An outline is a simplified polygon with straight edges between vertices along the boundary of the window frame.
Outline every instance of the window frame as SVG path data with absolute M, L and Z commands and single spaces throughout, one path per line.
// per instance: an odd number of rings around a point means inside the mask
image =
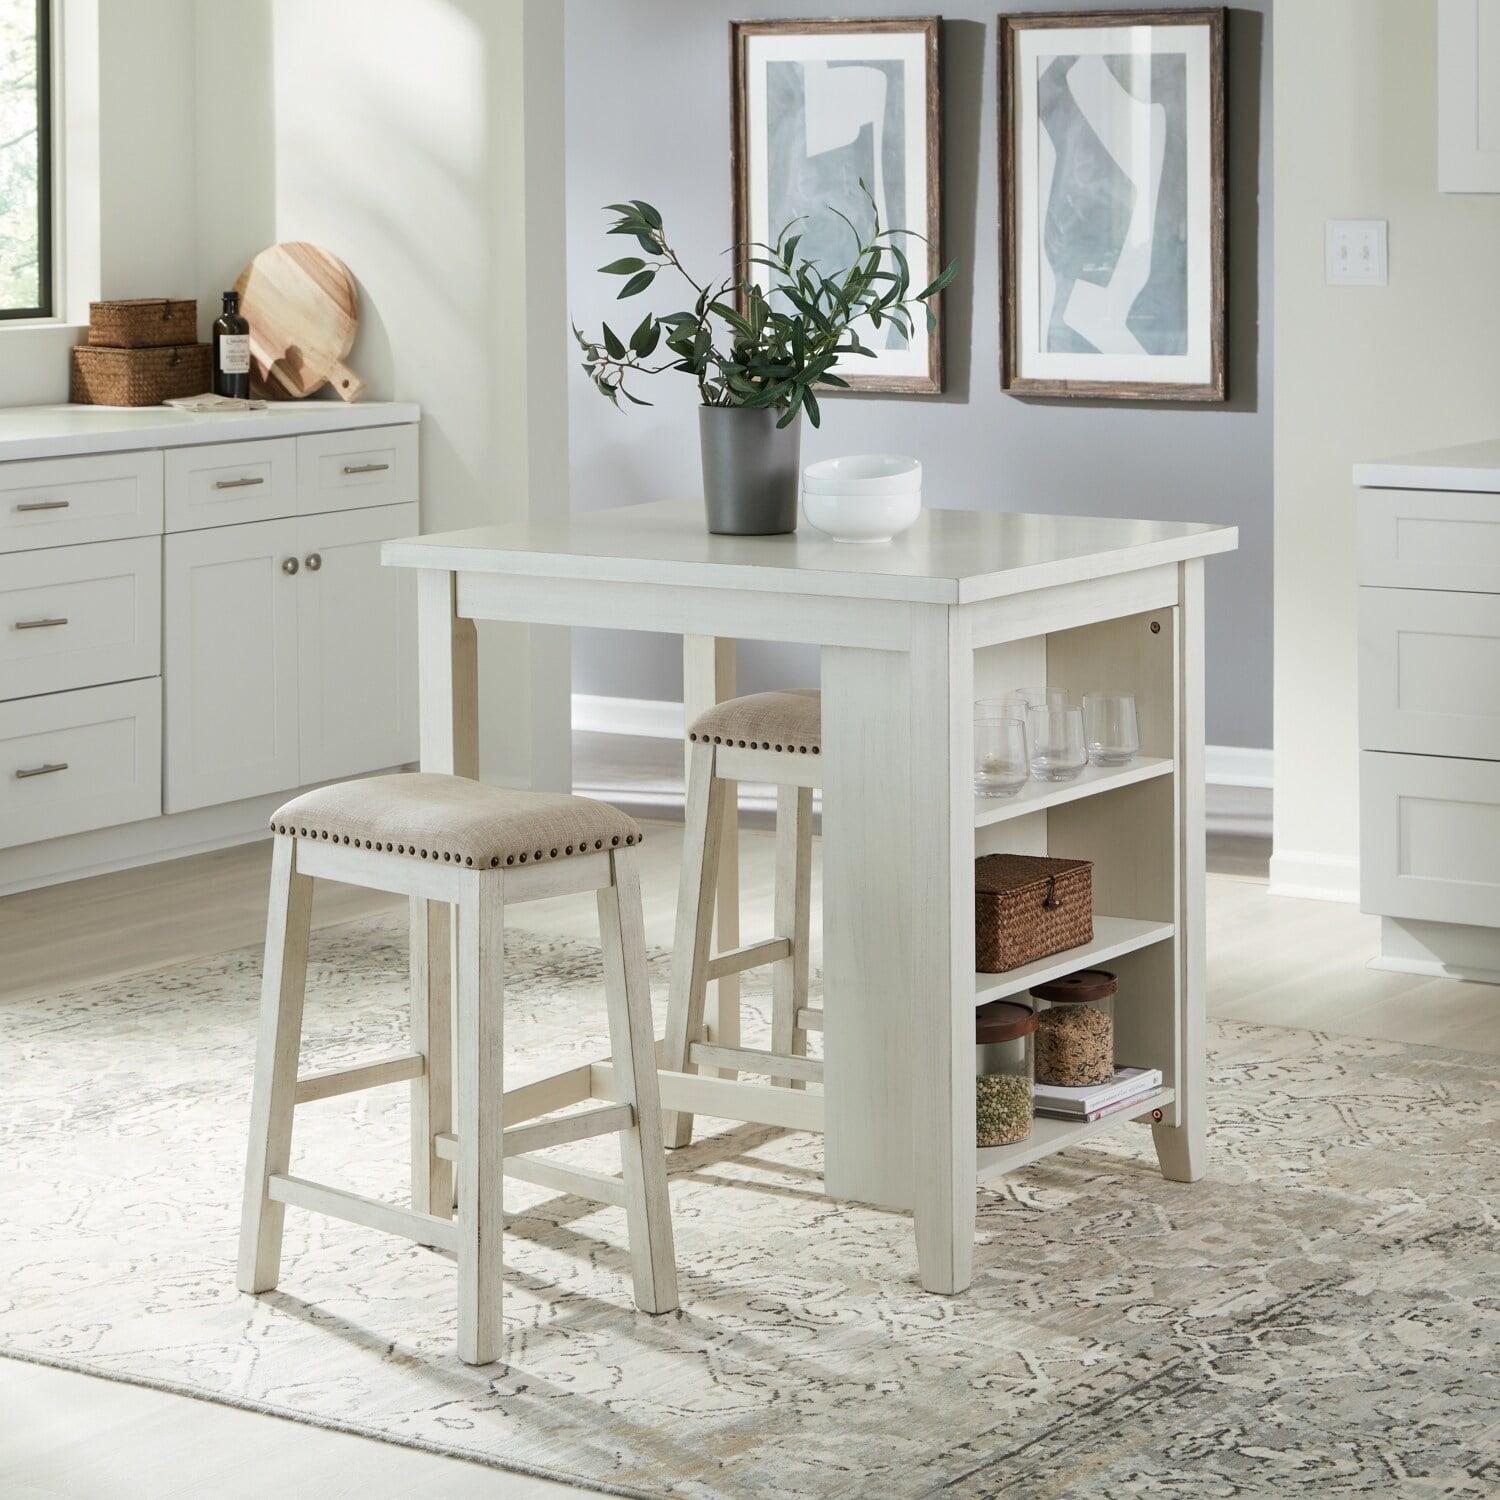
M 56 293 L 54 268 L 55 234 L 53 123 L 53 21 L 51 0 L 36 0 L 37 23 L 38 203 L 38 260 L 40 305 L 26 308 L 0 308 L 0 323 L 21 320 L 46 320 L 55 317 Z

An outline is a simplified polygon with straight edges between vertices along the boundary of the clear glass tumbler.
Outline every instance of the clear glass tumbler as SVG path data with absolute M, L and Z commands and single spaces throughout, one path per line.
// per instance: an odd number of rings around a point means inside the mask
M 1097 766 L 1124 766 L 1133 762 L 1140 750 L 1136 701 L 1132 694 L 1111 692 L 1092 692 L 1084 696 L 1085 737 L 1090 760 Z
M 1034 687 L 1013 689 L 1000 700 L 984 700 L 996 705 L 1005 716 L 1024 717 L 1031 708 L 1066 708 L 1072 703 L 1065 690 Z
M 1031 772 L 1036 779 L 1049 782 L 1060 782 L 1075 779 L 1089 762 L 1085 745 L 1082 709 L 1075 707 L 1058 708 L 1032 707 L 1027 713 L 1027 732 Z
M 977 794 L 988 797 L 1005 797 L 1015 795 L 1028 780 L 1029 770 L 1024 722 L 1018 717 L 981 717 L 976 713 L 974 724 L 974 789 Z

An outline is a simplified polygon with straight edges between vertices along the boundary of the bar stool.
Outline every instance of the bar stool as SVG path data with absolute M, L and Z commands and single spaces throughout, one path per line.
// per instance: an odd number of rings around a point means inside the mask
M 806 1056 L 808 1031 L 822 1029 L 822 1010 L 808 1008 L 812 791 L 821 784 L 821 696 L 816 690 L 788 690 L 747 695 L 722 702 L 700 715 L 691 725 L 683 859 L 680 879 L 663 1068 L 691 1073 L 703 1067 L 768 1076 L 782 1086 L 796 1088 L 822 1079 L 822 1063 Z M 769 782 L 777 787 L 774 937 L 713 956 L 710 951 L 726 781 Z M 709 1045 L 704 1032 L 705 991 L 709 980 L 767 965 L 774 967 L 770 1050 Z M 663 1124 L 667 1145 L 679 1148 L 691 1143 L 692 1115 L 668 1111 Z
M 625 1206 L 636 1304 L 650 1314 L 672 1311 L 678 1302 L 636 855 L 641 829 L 617 809 L 580 797 L 503 790 L 456 777 L 410 772 L 330 785 L 293 799 L 273 815 L 274 849 L 238 1272 L 239 1289 L 256 1294 L 277 1286 L 286 1205 L 324 1213 L 455 1253 L 458 1272 L 458 1354 L 470 1365 L 494 1361 L 501 1349 L 502 1173 Z M 452 906 L 456 930 L 456 1119 L 450 1132 L 450 1029 L 445 1000 L 408 1054 L 330 1073 L 298 1076 L 313 878 L 324 878 Z M 590 889 L 597 892 L 613 1067 L 612 1102 L 571 1115 L 534 1119 L 568 1100 L 535 1099 L 527 1088 L 503 1093 L 503 962 L 505 906 L 511 903 Z M 288 1174 L 295 1105 L 403 1080 L 413 1081 L 413 1131 L 436 1160 L 457 1164 L 457 1221 L 447 1216 L 453 1193 L 424 1184 L 413 1211 Z M 621 1138 L 622 1178 L 581 1171 L 527 1153 L 608 1132 Z M 533 1123 L 503 1126 L 510 1115 Z M 427 958 L 413 952 L 414 971 Z

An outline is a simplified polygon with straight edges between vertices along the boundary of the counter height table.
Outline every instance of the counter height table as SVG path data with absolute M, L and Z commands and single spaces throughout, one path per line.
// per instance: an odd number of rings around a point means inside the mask
M 890 544 L 841 544 L 811 532 L 755 538 L 708 535 L 699 502 L 665 502 L 385 543 L 385 563 L 418 570 L 422 769 L 476 776 L 476 620 L 642 629 L 683 635 L 689 718 L 733 691 L 732 652 L 736 640 L 803 642 L 821 647 L 825 1026 L 823 1092 L 663 1069 L 663 1108 L 823 1132 L 827 1194 L 914 1213 L 920 1283 L 931 1292 L 959 1293 L 971 1282 L 977 1184 L 1136 1119 L 1150 1120 L 1163 1175 L 1191 1182 L 1204 1172 L 1203 559 L 1238 545 L 1232 526 L 932 509 Z M 1093 1121 L 1038 1120 L 1026 1141 L 986 1150 L 975 1146 L 975 1005 L 1099 963 L 1117 972 L 1116 1061 L 1162 1069 L 1163 1086 L 1134 1110 Z M 972 788 L 973 700 L 1041 684 L 1078 694 L 1102 687 L 1136 694 L 1142 752 L 1128 767 L 1090 768 L 1071 783 L 1030 783 L 1012 799 L 977 799 Z M 1093 859 L 1093 940 L 1005 974 L 975 973 L 973 861 L 997 850 Z M 446 910 L 419 905 L 413 916 L 415 1049 L 441 1052 L 447 1007 Z M 448 1130 L 444 1085 L 415 1083 L 414 1192 L 436 1213 L 449 1189 L 432 1139 Z M 615 1096 L 612 1067 L 604 1060 L 506 1094 L 506 1126 L 572 1099 Z M 737 942 L 737 915 L 720 884 L 720 947 Z M 733 1045 L 727 1009 L 716 1041 Z

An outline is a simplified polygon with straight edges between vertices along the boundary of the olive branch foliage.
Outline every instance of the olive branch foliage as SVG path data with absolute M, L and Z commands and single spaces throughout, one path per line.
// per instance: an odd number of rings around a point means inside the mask
M 782 229 L 773 245 L 751 241 L 747 263 L 770 271 L 767 288 L 750 277 L 701 283 L 686 270 L 667 237 L 659 210 L 641 199 L 607 206 L 617 217 L 606 233 L 634 238 L 643 254 L 625 256 L 599 268 L 602 274 L 625 278 L 617 299 L 630 299 L 649 289 L 661 271 L 676 271 L 697 294 L 691 309 L 659 315 L 648 312 L 626 339 L 604 322 L 599 339 L 589 339 L 575 324 L 572 331 L 583 353 L 583 368 L 599 392 L 619 409 L 621 396 L 635 405 L 651 405 L 626 384 L 636 377 L 679 371 L 695 378 L 703 405 L 778 409 L 783 428 L 805 409 L 814 428 L 821 422 L 814 387 L 849 388 L 832 369 L 841 358 L 876 354 L 860 338 L 854 325 L 867 317 L 876 329 L 887 321 L 913 337 L 912 307 L 923 304 L 930 333 L 937 325 L 931 301 L 955 279 L 957 260 L 920 291 L 913 292 L 908 259 L 896 240 L 913 232 L 882 229 L 877 205 L 861 180 L 873 217 L 873 230 L 863 234 L 847 216 L 830 208 L 850 229 L 854 248 L 849 266 L 830 276 L 798 253 L 800 218 Z M 733 304 L 738 292 L 743 312 Z

